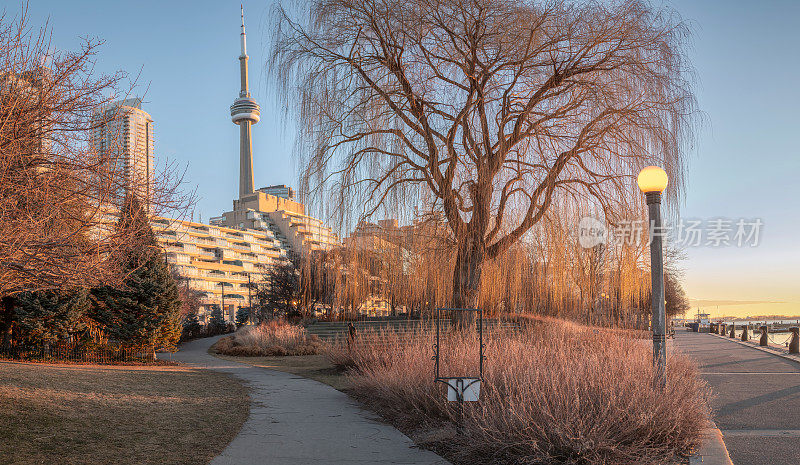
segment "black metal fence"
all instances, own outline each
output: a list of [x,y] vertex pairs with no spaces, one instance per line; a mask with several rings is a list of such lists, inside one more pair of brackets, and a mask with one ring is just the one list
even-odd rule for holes
[[29,345],[24,344],[6,345],[0,345],[0,359],[34,362],[53,363],[63,362],[97,364],[153,364],[158,363],[153,346],[137,346],[109,343],[105,344],[89,343],[59,342],[61,343]]

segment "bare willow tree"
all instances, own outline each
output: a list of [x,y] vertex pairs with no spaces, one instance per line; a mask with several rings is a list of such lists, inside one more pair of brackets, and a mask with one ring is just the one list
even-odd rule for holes
[[542,219],[555,200],[589,202],[611,219],[624,215],[639,198],[631,178],[645,165],[660,164],[670,173],[672,201],[682,184],[683,158],[692,143],[696,111],[689,65],[684,52],[689,30],[675,12],[637,0],[623,2],[502,0],[308,0],[309,21],[297,19],[286,9],[277,9],[278,25],[270,64],[288,108],[296,109],[304,191],[331,196],[342,215],[350,208],[367,215],[388,207],[415,207],[444,213],[457,251],[452,283],[454,306],[472,307],[477,304],[484,263],[504,253]]
[[[119,155],[113,151],[99,151],[92,143],[93,132],[105,122],[97,115],[119,91],[124,74],[98,75],[94,72],[94,57],[101,42],[89,40],[77,51],[56,52],[51,46],[48,29],[34,30],[27,24],[27,7],[15,18],[0,17],[0,294],[4,304],[0,312],[0,327],[9,332],[14,309],[14,296],[22,292],[51,289],[83,288],[122,281],[113,257],[114,251],[140,240],[139,231],[114,231],[115,213],[120,205],[124,188],[135,188],[126,178]],[[190,201],[176,190],[182,182],[168,166],[146,189],[152,193],[149,203],[151,214],[187,209]]]

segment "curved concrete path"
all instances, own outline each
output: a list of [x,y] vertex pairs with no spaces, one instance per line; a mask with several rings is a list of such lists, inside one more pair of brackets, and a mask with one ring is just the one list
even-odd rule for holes
[[251,404],[249,416],[239,433],[221,454],[212,461],[212,465],[247,464],[445,464],[449,463],[432,452],[418,449],[410,439],[393,427],[382,423],[376,415],[363,409],[351,398],[327,385],[291,374],[219,359],[208,354],[207,350],[219,337],[196,340],[182,345],[180,351],[173,355],[173,359],[197,367],[229,373],[245,381],[251,389]]

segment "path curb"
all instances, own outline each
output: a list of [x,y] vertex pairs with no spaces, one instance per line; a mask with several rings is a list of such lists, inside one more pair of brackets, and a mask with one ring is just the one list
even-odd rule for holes
[[702,444],[696,453],[689,457],[689,465],[733,465],[724,442],[722,433],[712,421],[709,426],[701,432]]

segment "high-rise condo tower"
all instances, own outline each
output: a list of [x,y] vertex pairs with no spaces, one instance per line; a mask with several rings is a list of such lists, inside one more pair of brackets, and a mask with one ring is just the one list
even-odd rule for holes
[[122,196],[135,193],[141,202],[148,203],[151,199],[153,180],[154,154],[153,118],[146,112],[142,110],[142,101],[137,97],[114,102],[103,108],[94,116],[93,123],[92,143],[99,154],[116,157],[116,161],[121,172],[118,194]]
[[250,96],[248,77],[248,56],[246,50],[246,38],[243,11],[242,6],[241,15],[241,31],[240,35],[241,47],[240,64],[241,86],[239,96],[230,107],[232,123],[238,124],[240,129],[240,172],[239,199],[254,192],[254,183],[251,126],[260,120],[260,108],[256,101]]

